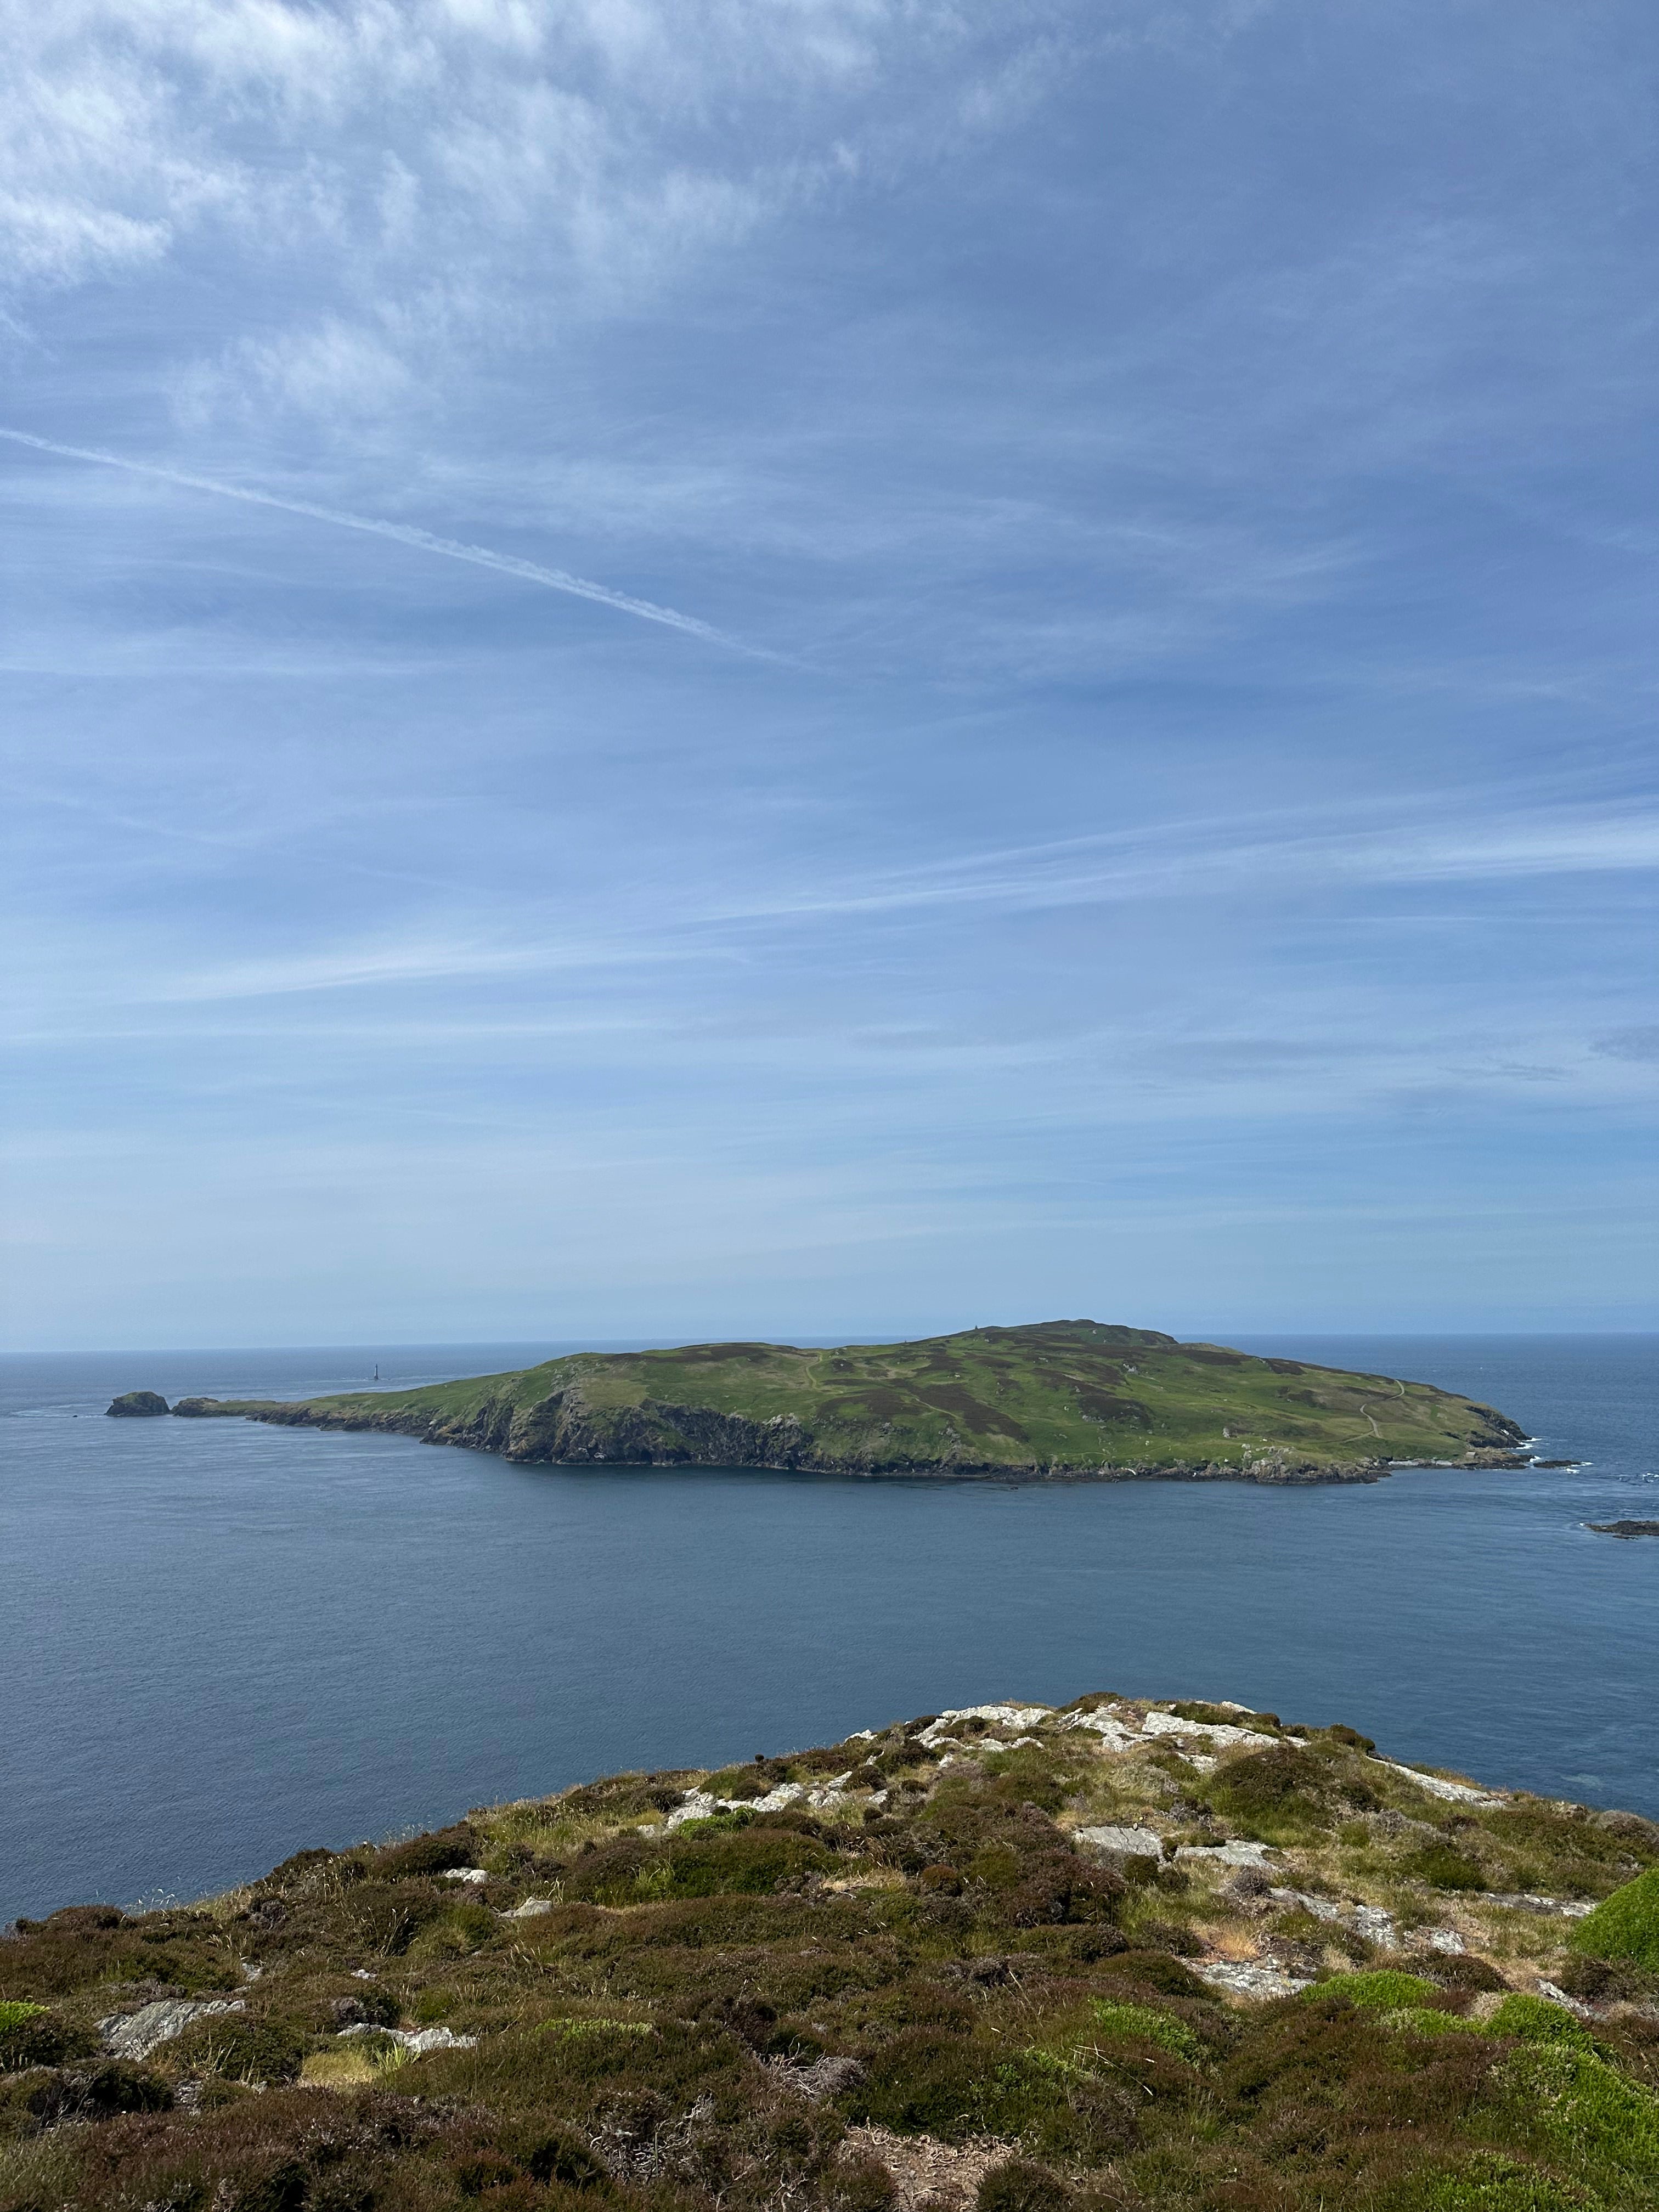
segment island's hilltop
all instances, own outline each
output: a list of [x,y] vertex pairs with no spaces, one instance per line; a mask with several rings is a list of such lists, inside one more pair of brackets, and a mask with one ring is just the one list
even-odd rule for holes
[[1650,2212],[1659,2199],[1659,1830],[1642,1818],[1504,1791],[1388,1759],[1349,1727],[1303,1727],[1245,1707],[1089,1695],[1067,1705],[980,1705],[720,1770],[633,1773],[471,1814],[444,1831],[378,1846],[302,1850],[250,1886],[188,1910],[70,1906],[0,1938],[0,2208],[8,2212]]
[[[379,1430],[500,1453],[519,1462],[736,1466],[870,1474],[1166,1477],[1285,1481],[1373,1480],[1393,1462],[1504,1459],[1526,1440],[1521,1427],[1489,1407],[1428,1385],[1250,1355],[1149,1331],[1081,1320],[980,1329],[918,1342],[817,1349],[761,1343],[708,1344],[665,1351],[568,1355],[526,1370],[410,1389],[355,1393],[289,1403],[183,1398],[170,1411],[185,1418],[232,1417],[333,1429]],[[135,1391],[112,1404],[112,1413],[167,1413],[164,1399]]]

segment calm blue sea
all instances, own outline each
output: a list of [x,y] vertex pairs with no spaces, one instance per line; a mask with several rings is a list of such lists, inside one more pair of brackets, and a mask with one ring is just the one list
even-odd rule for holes
[[504,1346],[15,1358],[0,1362],[0,1919],[79,1900],[191,1898],[255,1875],[302,1844],[350,1843],[622,1767],[712,1763],[840,1737],[854,1727],[1006,1695],[1063,1701],[1086,1690],[1233,1697],[1307,1722],[1347,1721],[1398,1756],[1462,1767],[1488,1780],[1659,1814],[1659,1539],[1623,1542],[1585,1532],[1585,1521],[1659,1516],[1659,1338],[1336,1339],[1249,1339],[1249,1347],[1438,1382],[1483,1397],[1522,1421],[1551,1454],[1587,1458],[1579,1472],[1407,1472],[1361,1488],[870,1482],[735,1471],[550,1471],[401,1440],[216,1423],[102,1419],[116,1390],[292,1397],[364,1383],[377,1357],[388,1385],[516,1366],[571,1346]]

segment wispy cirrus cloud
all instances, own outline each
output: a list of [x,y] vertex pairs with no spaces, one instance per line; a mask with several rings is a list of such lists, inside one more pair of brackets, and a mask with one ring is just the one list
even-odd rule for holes
[[1659,813],[1602,807],[1557,809],[1482,821],[1478,835],[1407,821],[1393,830],[1353,830],[1336,822],[1273,836],[1261,823],[1238,819],[1140,826],[933,863],[916,870],[811,890],[752,909],[756,915],[848,915],[957,905],[1040,908],[1118,900],[1232,897],[1244,892],[1292,893],[1299,889],[1499,882],[1572,874],[1659,869]]
[[[1246,899],[1260,908],[1422,885],[1485,884],[1659,870],[1659,816],[1580,810],[1487,821],[1477,842],[1419,823],[1360,833],[1329,822],[1316,832],[1300,821],[1277,836],[1260,820],[1243,836],[1237,821],[1173,823],[959,857],[908,871],[824,873],[814,886],[762,886],[738,902],[692,868],[672,881],[663,870],[649,915],[631,915],[626,899],[587,905],[581,917],[466,928],[416,921],[402,932],[180,971],[162,963],[143,975],[122,975],[119,993],[147,1003],[212,1004],[538,975],[727,965],[744,940],[781,924],[830,934],[857,923],[878,930],[885,919],[963,910],[1006,914],[1178,901],[1185,907]],[[1649,1057],[1652,1032],[1638,1029],[1601,1042],[1598,1050],[1630,1060]]]

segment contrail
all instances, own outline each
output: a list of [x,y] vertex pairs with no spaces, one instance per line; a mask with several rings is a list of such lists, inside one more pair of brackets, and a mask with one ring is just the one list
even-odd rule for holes
[[128,459],[106,451],[58,442],[13,428],[0,427],[0,438],[56,456],[96,463],[221,497],[278,510],[381,538],[427,552],[479,566],[517,579],[599,604],[641,619],[665,625],[705,641],[759,658],[771,658],[761,649],[747,646],[695,617],[632,596],[566,571],[547,568],[516,556],[439,536],[414,526],[362,516]]

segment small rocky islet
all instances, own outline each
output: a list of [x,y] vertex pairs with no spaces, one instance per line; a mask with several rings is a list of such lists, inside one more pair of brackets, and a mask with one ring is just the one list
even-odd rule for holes
[[1092,1694],[1067,1705],[988,1704],[858,1732],[838,1744],[708,1770],[624,1773],[541,1798],[476,1810],[444,1830],[377,1845],[301,1850],[259,1881],[194,1906],[146,1912],[85,1904],[13,1925],[0,1942],[0,2212],[1649,2212],[1659,2197],[1659,1825],[1410,1766],[1347,1726],[1301,1726],[1241,1705]]
[[875,1476],[1230,1480],[1270,1483],[1376,1481],[1398,1463],[1527,1466],[1522,1426],[1491,1407],[1434,1386],[1180,1340],[1158,1331],[1078,1320],[975,1329],[914,1342],[823,1349],[760,1343],[708,1344],[655,1352],[573,1354],[518,1371],[418,1388],[340,1394],[290,1403],[184,1397],[171,1407],[153,1392],[126,1393],[108,1411],[387,1432],[501,1454],[519,1463],[747,1467]]

